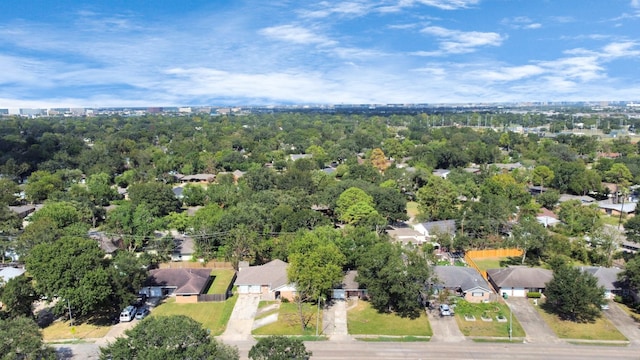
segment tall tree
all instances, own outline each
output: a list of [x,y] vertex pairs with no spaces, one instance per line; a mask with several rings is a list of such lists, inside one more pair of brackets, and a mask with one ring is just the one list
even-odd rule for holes
[[548,307],[563,319],[578,322],[591,322],[601,315],[601,305],[604,304],[604,295],[605,291],[604,287],[598,285],[598,279],[590,273],[582,271],[579,267],[575,267],[563,262],[555,263],[554,269],[554,275],[547,285],[545,291]]
[[544,189],[545,184],[549,185],[553,179],[555,175],[552,170],[548,167],[544,165],[539,165],[534,168],[532,175],[533,183],[540,186]]
[[100,349],[100,359],[105,360],[153,359],[183,359],[216,360],[235,360],[239,359],[238,349],[224,344],[211,337],[207,330],[203,329],[200,323],[184,315],[150,317],[143,320],[135,327],[126,331],[126,337],[117,337],[116,341]]
[[249,350],[249,358],[253,360],[305,360],[309,359],[313,352],[307,350],[302,340],[295,338],[283,336],[269,336],[259,338],[256,344]]
[[0,287],[0,299],[10,317],[24,317],[33,318],[33,303],[40,298],[39,297],[32,284],[32,279],[25,275],[14,278],[10,280],[2,287]]
[[418,190],[416,195],[420,210],[419,219],[424,220],[431,221],[452,219],[457,215],[458,193],[456,187],[450,182],[438,176],[430,175],[426,184]]
[[0,350],[0,354],[2,354],[2,359],[13,360],[24,359],[53,360],[57,359],[55,350],[44,343],[42,335],[38,326],[32,319],[21,317],[16,318],[0,320]]
[[380,172],[384,172],[389,166],[389,163],[382,149],[378,148],[376,148],[372,150],[372,151],[369,159],[373,167],[377,168]]

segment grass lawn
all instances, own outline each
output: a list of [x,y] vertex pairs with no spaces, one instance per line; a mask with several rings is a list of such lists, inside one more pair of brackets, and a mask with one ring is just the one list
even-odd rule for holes
[[509,258],[501,257],[491,257],[487,258],[475,258],[473,259],[477,266],[482,270],[492,269],[497,268],[501,268],[501,261],[507,260]]
[[541,315],[544,320],[559,338],[569,339],[590,340],[602,340],[607,341],[616,340],[621,341],[628,340],[625,336],[620,333],[617,329],[606,317],[602,316],[593,323],[577,323],[570,321],[561,320],[557,315],[547,312],[543,306],[534,306]]
[[[506,304],[494,303],[484,303],[474,304],[463,301],[458,301],[455,308],[455,317],[459,328],[465,336],[500,337],[509,338],[509,322],[498,322],[496,316],[501,315],[508,319],[510,311]],[[512,321],[512,337],[525,337],[525,332],[517,319],[513,316]],[[466,321],[464,315],[473,315],[477,321]],[[484,321],[480,318],[483,316],[492,318],[492,321]]]
[[175,303],[175,298],[168,298],[161,304],[151,311],[151,316],[186,315],[201,323],[204,328],[209,329],[214,336],[221,335],[224,331],[238,297],[236,294],[224,302],[204,302],[192,304],[179,304]]
[[432,330],[426,314],[422,312],[420,318],[414,319],[402,318],[394,314],[381,314],[371,307],[369,302],[359,300],[357,306],[348,311],[348,326],[349,334],[354,335],[377,335],[400,336],[432,336]]
[[418,207],[418,203],[413,201],[409,201],[406,206],[407,210],[407,214],[410,218],[413,217],[417,216],[417,215],[419,212]]
[[84,323],[72,326],[69,325],[69,321],[56,321],[51,324],[42,330],[44,340],[48,341],[68,339],[80,339],[99,338],[103,337],[107,334],[111,327],[106,325],[97,325]]
[[211,275],[215,277],[213,281],[206,294],[224,294],[232,280],[236,270],[230,269],[215,269],[211,271]]
[[[315,335],[316,331],[316,320],[317,308],[315,304],[305,303],[303,305],[303,313],[307,323],[306,329],[302,332],[297,303],[286,303],[282,302],[279,309],[278,321],[253,330],[251,334],[258,335]],[[322,316],[320,316],[319,329],[322,329]],[[323,332],[319,331],[319,335]]]
[[633,318],[635,322],[640,322],[640,314],[633,309],[627,305],[623,303],[616,303],[620,308],[632,318]]

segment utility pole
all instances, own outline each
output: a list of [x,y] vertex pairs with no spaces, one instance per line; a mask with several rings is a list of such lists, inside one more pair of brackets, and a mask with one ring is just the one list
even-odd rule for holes
[[319,313],[320,297],[318,297],[317,308],[316,325],[316,338],[319,334],[319,330],[318,332],[319,324]]

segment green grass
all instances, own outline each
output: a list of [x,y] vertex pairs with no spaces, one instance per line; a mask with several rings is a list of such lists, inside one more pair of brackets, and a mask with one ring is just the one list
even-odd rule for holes
[[238,297],[236,294],[224,302],[204,302],[192,304],[181,304],[175,303],[175,298],[168,298],[161,304],[151,311],[151,316],[185,315],[201,323],[204,328],[209,329],[214,336],[221,335],[224,331],[228,322]]
[[[296,303],[281,303],[279,310],[278,320],[274,323],[266,325],[257,329],[253,330],[252,334],[257,335],[294,335],[313,336],[316,332],[316,320],[317,308],[315,304],[303,303],[303,312],[307,325],[304,331],[302,330],[300,316],[298,311],[298,307]],[[322,320],[320,315],[319,324],[319,329],[322,329]],[[319,330],[319,334],[323,333]]]
[[414,319],[402,318],[394,314],[382,314],[373,309],[367,301],[359,301],[356,307],[348,311],[348,329],[350,334],[355,335],[372,335],[405,336],[432,336],[432,330],[426,314],[421,314],[420,318]]
[[209,288],[206,294],[224,294],[229,286],[232,280],[236,270],[230,269],[215,269],[210,273],[214,278],[213,282]]
[[56,321],[51,324],[42,330],[43,338],[46,341],[69,339],[79,339],[100,338],[105,336],[112,326],[101,325],[97,325],[86,323],[74,325],[72,328],[69,324],[69,321]]
[[406,206],[407,211],[407,215],[410,217],[414,217],[418,215],[419,211],[418,206],[419,206],[417,202],[409,201]]
[[430,337],[403,336],[392,337],[385,336],[376,336],[372,337],[356,337],[357,340],[367,342],[426,342],[430,341]]
[[623,303],[615,303],[636,322],[640,322],[640,314],[633,309],[627,305]]
[[501,268],[505,266],[504,264],[509,261],[510,257],[490,257],[486,258],[475,258],[473,259],[477,266],[482,270]]
[[[496,316],[501,315],[508,319],[510,311],[507,305],[498,303],[484,303],[474,304],[463,301],[458,301],[455,308],[455,317],[460,330],[465,336],[492,337],[496,337],[509,338],[509,321],[505,322],[498,322]],[[512,319],[512,337],[524,337],[525,333],[523,328],[514,316]],[[477,321],[466,321],[463,315],[473,315]],[[488,322],[481,319],[483,314],[494,319]]]
[[[613,226],[618,226],[619,224],[619,220],[620,220],[619,216],[603,215],[601,215],[600,218],[601,219],[603,223]],[[623,214],[622,220],[622,224],[626,223],[626,218]]]
[[535,306],[535,307],[544,320],[559,338],[569,339],[588,340],[613,341],[620,341],[629,340],[623,335],[617,329],[609,320],[602,316],[592,323],[577,323],[560,319],[557,315],[550,313],[544,309],[544,306]]

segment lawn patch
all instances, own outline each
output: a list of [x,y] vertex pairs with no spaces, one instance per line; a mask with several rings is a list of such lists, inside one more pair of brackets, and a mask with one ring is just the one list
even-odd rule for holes
[[407,210],[407,215],[411,218],[417,216],[419,212],[419,206],[417,202],[409,201],[411,202],[407,202],[406,208]]
[[189,304],[181,304],[175,303],[175,298],[169,298],[155,308],[151,312],[151,316],[185,315],[201,323],[204,328],[209,329],[214,336],[221,335],[224,331],[231,315],[234,306],[237,300],[238,296],[236,295],[223,302],[204,302]]
[[[496,321],[498,317],[505,318],[509,318],[510,310],[507,305],[495,302],[474,304],[463,301],[458,301],[455,308],[455,315],[458,326],[460,330],[465,336],[478,337],[494,337],[509,338],[509,322]],[[522,327],[516,318],[512,318],[512,337],[524,337],[525,333]],[[493,319],[490,321],[467,321],[466,319],[472,317],[475,319]]]
[[367,301],[358,301],[357,305],[348,311],[348,326],[349,334],[354,335],[379,335],[402,336],[432,336],[432,330],[426,314],[421,313],[420,317],[416,319],[402,318],[394,314],[388,314],[378,313]]
[[55,321],[42,330],[43,338],[46,341],[76,339],[83,339],[100,338],[105,336],[111,328],[110,326],[85,323],[70,326],[69,321]]
[[485,258],[473,258],[473,260],[480,270],[494,269],[499,268],[506,267],[505,262],[509,261],[509,257],[489,257]]
[[214,279],[207,292],[207,294],[224,294],[227,290],[235,274],[235,270],[231,269],[215,269],[211,271],[211,275]]
[[[278,312],[278,321],[258,328],[252,331],[252,334],[257,335],[296,335],[311,336],[316,333],[316,320],[317,308],[315,304],[307,303],[303,303],[303,311],[304,317],[307,322],[307,327],[303,332],[301,328],[300,316],[298,310],[298,305],[295,303],[283,303],[280,304]],[[320,315],[319,324],[319,329],[322,329],[322,320]],[[321,330],[318,334],[322,334]]]
[[559,338],[569,339],[588,340],[613,341],[620,341],[629,340],[623,335],[617,329],[609,320],[602,316],[592,323],[578,323],[561,319],[556,315],[551,313],[544,309],[544,306],[534,306],[544,320]]

